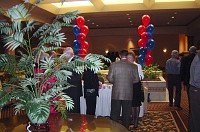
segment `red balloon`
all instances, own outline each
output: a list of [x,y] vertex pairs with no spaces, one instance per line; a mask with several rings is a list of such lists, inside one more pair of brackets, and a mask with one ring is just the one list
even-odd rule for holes
[[80,27],[80,32],[86,34],[88,34],[89,30],[88,26],[84,25],[85,26]]
[[87,52],[87,50],[85,49],[80,49],[78,55],[82,58],[84,58],[86,56]]
[[76,18],[76,22],[79,27],[82,27],[84,25],[85,21],[84,17],[80,16]]
[[87,50],[89,46],[88,42],[86,41],[82,41],[81,44],[81,49],[86,49]]
[[147,32],[143,32],[141,35],[141,39],[145,40],[147,43],[149,36]]
[[146,32],[146,27],[142,25],[141,24],[138,28],[138,32],[140,35],[144,32]]
[[82,42],[86,40],[86,35],[84,33],[80,33],[78,36],[79,43],[80,42]]
[[146,43],[148,42],[142,39],[139,39],[138,42],[138,46],[141,47],[146,47]]
[[152,51],[153,50],[148,50],[146,56],[151,55]]
[[153,59],[151,55],[146,55],[145,60],[144,58],[146,66],[149,66],[151,63],[152,65]]
[[142,18],[142,22],[144,26],[145,26],[149,25],[150,21],[150,16],[148,15],[143,15]]

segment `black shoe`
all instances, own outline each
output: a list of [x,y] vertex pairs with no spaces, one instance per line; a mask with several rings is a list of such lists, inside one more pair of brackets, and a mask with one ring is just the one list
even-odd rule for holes
[[174,106],[176,107],[180,110],[184,109],[181,107],[182,106],[177,105]]

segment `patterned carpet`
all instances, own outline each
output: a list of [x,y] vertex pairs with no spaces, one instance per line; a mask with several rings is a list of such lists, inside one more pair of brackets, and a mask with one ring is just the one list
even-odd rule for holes
[[181,105],[183,109],[184,110],[180,110],[175,107],[169,107],[169,106],[168,102],[149,102],[148,105],[148,111],[161,111],[165,112],[166,111],[171,112],[175,120],[178,127],[181,132],[187,132],[188,130],[188,120],[189,116],[188,115],[189,111],[188,106],[188,100],[186,91],[183,89],[182,88],[181,101]]
[[171,112],[167,111],[148,111],[144,116],[143,118],[140,118],[138,126],[138,128],[136,129],[132,128],[135,127],[132,125],[130,126],[131,130],[131,132],[135,131],[142,132],[173,132],[179,132],[179,129],[175,121]]

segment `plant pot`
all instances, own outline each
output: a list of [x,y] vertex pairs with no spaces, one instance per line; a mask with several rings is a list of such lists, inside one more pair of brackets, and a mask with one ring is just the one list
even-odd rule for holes
[[49,118],[50,112],[50,107],[48,113],[46,116],[41,116],[37,118],[34,116],[34,113],[27,113],[27,115],[29,119],[29,121],[33,124],[45,124],[46,123],[48,118]]

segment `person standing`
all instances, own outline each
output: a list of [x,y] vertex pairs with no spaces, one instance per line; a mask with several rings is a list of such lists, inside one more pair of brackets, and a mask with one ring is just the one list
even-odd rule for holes
[[96,99],[98,95],[99,87],[99,82],[97,74],[90,70],[90,69],[86,69],[88,70],[85,70],[83,75],[84,85],[84,96],[86,100],[86,104],[87,108],[86,110],[86,114],[93,115],[95,115],[96,105]]
[[[133,119],[134,128],[137,128],[138,126],[138,120],[140,112],[140,106],[142,105],[141,102],[144,102],[144,98],[141,98],[145,96],[141,94],[145,94],[141,91],[142,89],[141,85],[142,86],[141,82],[137,82],[139,83],[134,83],[133,86],[133,93],[132,108],[132,119],[133,117],[132,121]],[[137,65],[139,76],[139,77],[141,81],[144,77],[144,74],[143,74],[141,65],[135,62],[135,56],[134,52],[129,52],[127,57],[128,61],[136,65]]]
[[194,58],[191,65],[190,70],[190,87],[189,91],[190,101],[190,105],[189,122],[189,132],[199,132],[200,128],[200,112],[199,114],[200,108],[200,77],[200,53],[198,53]]
[[168,84],[169,101],[169,106],[172,107],[173,105],[173,99],[174,85],[176,88],[175,99],[174,106],[178,108],[180,110],[182,110],[182,107],[180,106],[181,98],[181,86],[180,69],[180,61],[178,59],[178,52],[177,50],[173,50],[171,53],[171,58],[166,61],[166,69]]
[[112,89],[111,104],[111,119],[115,121],[119,121],[120,117],[120,112],[122,107],[122,124],[128,129],[129,129],[130,121],[131,110],[133,94],[133,83],[139,82],[139,77],[137,69],[137,66],[131,63],[127,60],[128,51],[126,50],[121,50],[119,54],[119,55],[121,59],[122,60],[112,63],[109,69],[108,75],[107,77],[110,83],[111,82],[113,85]]
[[184,87],[186,88],[188,97],[189,111],[190,111],[189,95],[189,91],[190,83],[189,85],[190,75],[190,67],[193,60],[195,56],[196,52],[196,48],[195,46],[191,46],[189,49],[189,55],[187,56],[183,56],[181,59],[181,65],[180,69],[181,81],[183,81]]
[[[74,108],[68,112],[73,113],[80,113],[80,98],[82,95],[82,86],[81,75],[73,71],[71,71],[72,73],[72,75],[68,81],[69,84],[72,85],[72,86],[67,89],[62,92],[64,92],[69,96],[71,97],[74,103]],[[74,59],[74,53],[72,48],[71,47],[67,47],[63,52],[64,53],[64,57],[66,58],[68,62],[74,61],[75,57]]]

